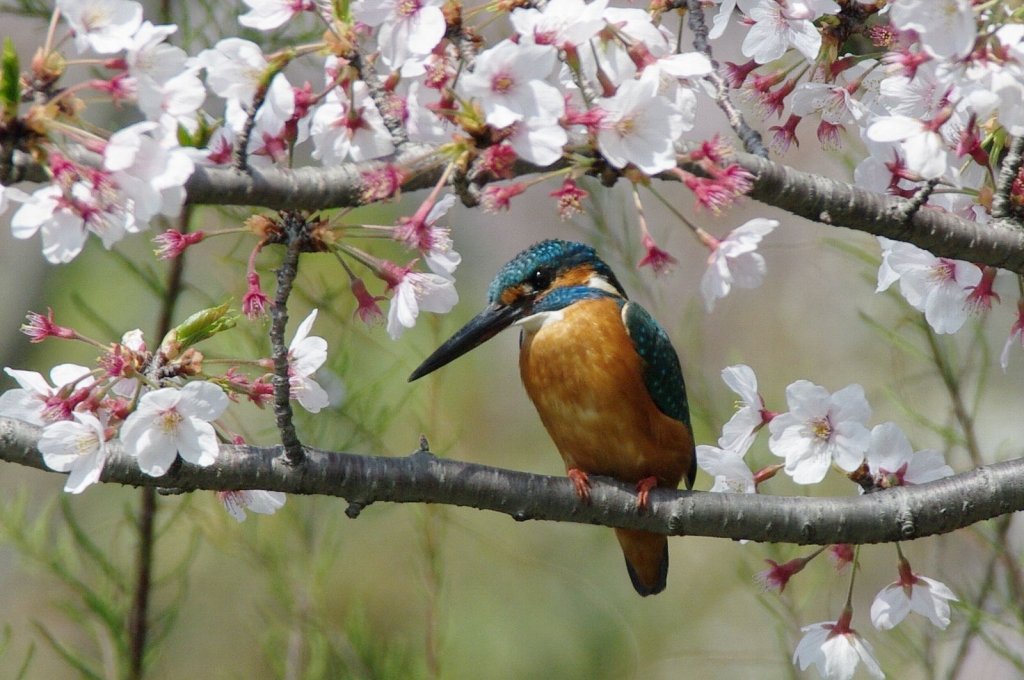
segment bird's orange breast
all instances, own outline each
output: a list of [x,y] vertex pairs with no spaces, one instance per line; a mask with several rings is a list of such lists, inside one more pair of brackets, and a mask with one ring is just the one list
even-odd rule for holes
[[521,376],[527,391],[568,469],[575,468],[591,474],[610,476],[628,482],[636,482],[654,475],[658,480],[658,486],[676,488],[689,467],[693,449],[692,437],[686,425],[659,412],[643,381],[642,361],[626,331],[618,304],[611,298],[578,301],[561,311],[562,319],[548,323],[535,330],[525,330],[520,353]]

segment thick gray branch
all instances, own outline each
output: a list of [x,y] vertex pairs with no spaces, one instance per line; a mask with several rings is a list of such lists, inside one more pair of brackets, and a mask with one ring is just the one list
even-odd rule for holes
[[[1024,275],[1024,230],[1002,221],[981,225],[935,209],[916,210],[909,200],[862,190],[846,183],[798,170],[751,154],[737,153],[732,159],[755,175],[751,197],[765,204],[775,206],[814,221],[853,229],[912,243],[937,255],[998,267]],[[229,204],[259,206],[276,209],[300,209],[311,210],[359,205],[361,173],[378,165],[367,163],[326,168],[308,167],[295,170],[253,169],[248,173],[218,168],[199,168],[187,184],[189,204]],[[434,186],[444,169],[443,163],[415,175],[403,188],[410,190]],[[425,145],[412,145],[394,162],[401,164],[426,157],[432,149]],[[539,170],[525,165],[518,169],[525,173]]]
[[[898,488],[868,495],[833,498],[791,497],[652,490],[648,512],[637,514],[635,492],[630,485],[603,478],[594,478],[591,504],[580,503],[568,478],[525,473],[440,458],[422,451],[406,457],[374,457],[306,449],[306,463],[295,467],[288,463],[281,448],[223,446],[219,463],[206,469],[178,462],[161,478],[146,476],[115,441],[101,481],[137,486],[156,486],[181,491],[259,488],[297,494],[331,495],[349,500],[351,516],[373,502],[437,503],[502,512],[518,520],[547,520],[632,528],[674,535],[694,535],[802,544],[871,543],[907,540],[956,530],[980,521],[1024,509],[1024,458],[995,464],[926,485]],[[40,429],[9,418],[0,418],[0,460],[47,470],[36,448]]]

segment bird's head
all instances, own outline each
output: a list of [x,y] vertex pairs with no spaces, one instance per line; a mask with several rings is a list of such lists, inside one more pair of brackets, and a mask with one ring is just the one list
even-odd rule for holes
[[488,306],[458,331],[419,366],[408,379],[413,381],[443,366],[488,340],[512,324],[528,325],[533,321],[541,323],[545,315],[555,313],[572,303],[592,295],[612,295],[625,298],[626,294],[612,271],[597,255],[593,248],[581,243],[559,240],[546,240],[532,246],[519,254],[501,269],[490,285],[488,292]]

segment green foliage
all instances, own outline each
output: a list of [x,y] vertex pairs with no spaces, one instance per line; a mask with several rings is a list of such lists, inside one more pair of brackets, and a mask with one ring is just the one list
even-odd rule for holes
[[[100,650],[106,650],[116,665],[118,677],[127,677],[130,657],[128,623],[132,605],[134,554],[116,532],[109,542],[98,538],[85,529],[66,494],[34,511],[31,496],[24,490],[5,505],[0,505],[0,543],[9,545],[35,569],[48,576],[57,586],[54,607],[81,630],[93,632],[93,643],[90,647],[71,644],[53,631],[49,625],[36,619],[34,628],[56,654],[81,678],[106,680],[109,676]],[[171,593],[166,603],[149,618],[153,634],[150,643],[150,654],[170,630],[184,597],[187,573],[194,559],[198,544],[194,539],[191,545],[174,564],[160,572],[157,591]],[[125,519],[125,527],[136,523],[137,519],[130,511]],[[163,527],[169,527],[180,514],[166,518]],[[21,675],[29,664],[26,658]]]
[[0,57],[0,104],[3,108],[3,116],[5,120],[11,120],[17,116],[21,98],[20,75],[20,65],[17,52],[10,37],[5,37],[3,53]]

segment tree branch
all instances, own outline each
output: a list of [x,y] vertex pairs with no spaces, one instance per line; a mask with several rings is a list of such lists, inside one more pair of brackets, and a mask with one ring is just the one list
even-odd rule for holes
[[[546,520],[631,528],[673,535],[691,535],[801,544],[862,543],[902,541],[953,531],[987,519],[1024,509],[1024,458],[995,464],[925,485],[901,487],[862,496],[823,498],[651,490],[649,510],[638,515],[634,486],[595,476],[590,505],[579,502],[570,479],[508,470],[436,457],[423,449],[408,457],[373,457],[306,448],[306,463],[295,467],[288,463],[282,447],[266,448],[223,445],[218,464],[204,468],[177,461],[164,477],[154,478],[141,473],[134,458],[125,454],[118,442],[114,440],[100,481],[137,486],[169,488],[174,491],[264,489],[296,494],[331,495],[349,500],[352,517],[373,502],[436,503],[502,512],[518,520]],[[41,429],[13,419],[0,417],[0,460],[47,470],[36,447]]]

